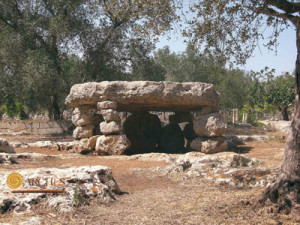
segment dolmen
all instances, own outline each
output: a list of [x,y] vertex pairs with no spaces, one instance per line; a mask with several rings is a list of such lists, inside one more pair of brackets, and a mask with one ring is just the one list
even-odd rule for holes
[[[75,109],[73,110],[72,121],[76,128],[73,133],[73,137],[77,140],[76,151],[83,153],[93,152],[99,155],[137,154],[155,152],[177,153],[189,151],[198,151],[210,154],[225,151],[229,148],[223,136],[227,130],[227,126],[222,115],[218,111],[218,105],[220,97],[212,84],[196,82],[189,82],[181,83],[173,82],[133,81],[104,81],[102,82],[91,82],[74,85],[71,89],[70,94],[66,97],[65,104]],[[158,112],[165,112],[170,113],[167,124],[158,117]]]

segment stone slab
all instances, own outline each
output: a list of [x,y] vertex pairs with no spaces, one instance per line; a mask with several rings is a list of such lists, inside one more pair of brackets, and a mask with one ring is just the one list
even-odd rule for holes
[[210,106],[213,107],[217,106],[219,102],[219,95],[212,84],[196,82],[188,82],[182,83],[172,82],[134,81],[130,82],[124,81],[105,81],[101,82],[92,82],[74,85],[71,90],[65,101],[66,105],[74,108],[86,105],[95,106],[99,102],[108,100],[117,102],[117,111],[125,111],[129,112],[134,111],[176,111],[180,112],[195,111],[201,110],[204,107]]

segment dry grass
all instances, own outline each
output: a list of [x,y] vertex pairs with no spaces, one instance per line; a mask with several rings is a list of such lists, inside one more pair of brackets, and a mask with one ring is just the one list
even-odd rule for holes
[[[117,200],[110,204],[104,204],[97,200],[91,202],[87,205],[75,209],[71,212],[65,213],[43,206],[35,206],[30,213],[22,215],[11,213],[0,215],[0,222],[7,222],[13,224],[17,224],[30,218],[38,216],[42,224],[118,224],[175,224],[280,224],[297,224],[294,217],[289,215],[269,213],[270,205],[264,207],[252,204],[263,192],[265,188],[240,188],[217,185],[201,178],[190,178],[182,181],[180,174],[176,177],[163,177],[149,172],[145,173],[141,170],[132,171],[133,168],[146,168],[168,165],[164,162],[149,162],[134,160],[117,159],[109,157],[97,157],[88,155],[78,157],[61,159],[56,157],[50,157],[42,161],[23,160],[21,164],[6,166],[6,169],[12,169],[16,170],[24,168],[53,167],[63,168],[72,166],[95,165],[105,165],[113,168],[113,175],[122,190],[125,194],[117,196]],[[264,160],[263,167],[269,167],[280,166],[282,159],[284,144],[275,140],[265,142],[250,142],[238,147],[238,152],[246,156],[259,158]],[[32,152],[42,152],[48,155],[65,154],[65,152],[58,152],[52,149],[29,149]],[[28,151],[28,149],[16,149],[18,153]]]

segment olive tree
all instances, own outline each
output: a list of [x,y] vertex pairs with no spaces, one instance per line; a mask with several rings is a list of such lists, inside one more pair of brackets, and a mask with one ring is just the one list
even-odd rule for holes
[[[260,40],[264,38],[269,40],[263,43],[272,50],[276,47],[279,34],[288,26],[292,26],[296,31],[296,39],[297,53],[295,79],[296,98],[295,109],[288,138],[287,141],[280,175],[275,184],[267,189],[261,201],[262,202],[269,198],[270,200],[279,204],[279,209],[285,208],[290,209],[295,204],[300,202],[300,98],[300,16],[300,1],[278,0],[224,0],[220,1],[214,0],[195,0],[191,2],[190,10],[196,15],[188,22],[191,24],[190,29],[185,32],[191,35],[195,42],[199,43],[205,51],[214,53],[227,58],[233,63],[237,63],[244,64],[251,55]],[[273,34],[269,37],[262,32],[265,26],[273,28]]]

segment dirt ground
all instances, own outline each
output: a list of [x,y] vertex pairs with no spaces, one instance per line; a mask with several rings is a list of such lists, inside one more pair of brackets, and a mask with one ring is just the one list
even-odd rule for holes
[[[131,169],[140,168],[144,169],[167,165],[166,161],[141,161],[134,159],[113,158],[109,156],[101,157],[90,155],[80,155],[60,158],[51,155],[67,154],[67,151],[59,151],[55,149],[27,148],[16,148],[17,153],[26,152],[34,152],[50,155],[44,161],[33,161],[24,159],[22,163],[4,166],[0,169],[19,170],[23,168],[53,167],[64,168],[74,166],[101,165],[111,167],[115,179],[124,194],[116,196],[116,202],[104,204],[95,200],[88,205],[76,208],[71,212],[66,213],[45,207],[35,206],[30,213],[23,214],[9,213],[0,215],[0,223],[18,224],[22,222],[26,224],[33,224],[28,222],[30,218],[39,217],[40,224],[150,224],[247,224],[297,224],[296,219],[292,215],[278,214],[272,213],[269,204],[263,207],[253,204],[265,189],[260,187],[250,188],[240,188],[224,185],[219,185],[200,178],[190,178],[183,180],[179,177],[159,176],[149,176],[141,171]],[[247,156],[263,159],[262,167],[275,167],[281,165],[284,148],[284,142],[276,140],[261,142],[248,142],[237,147],[236,152]]]

